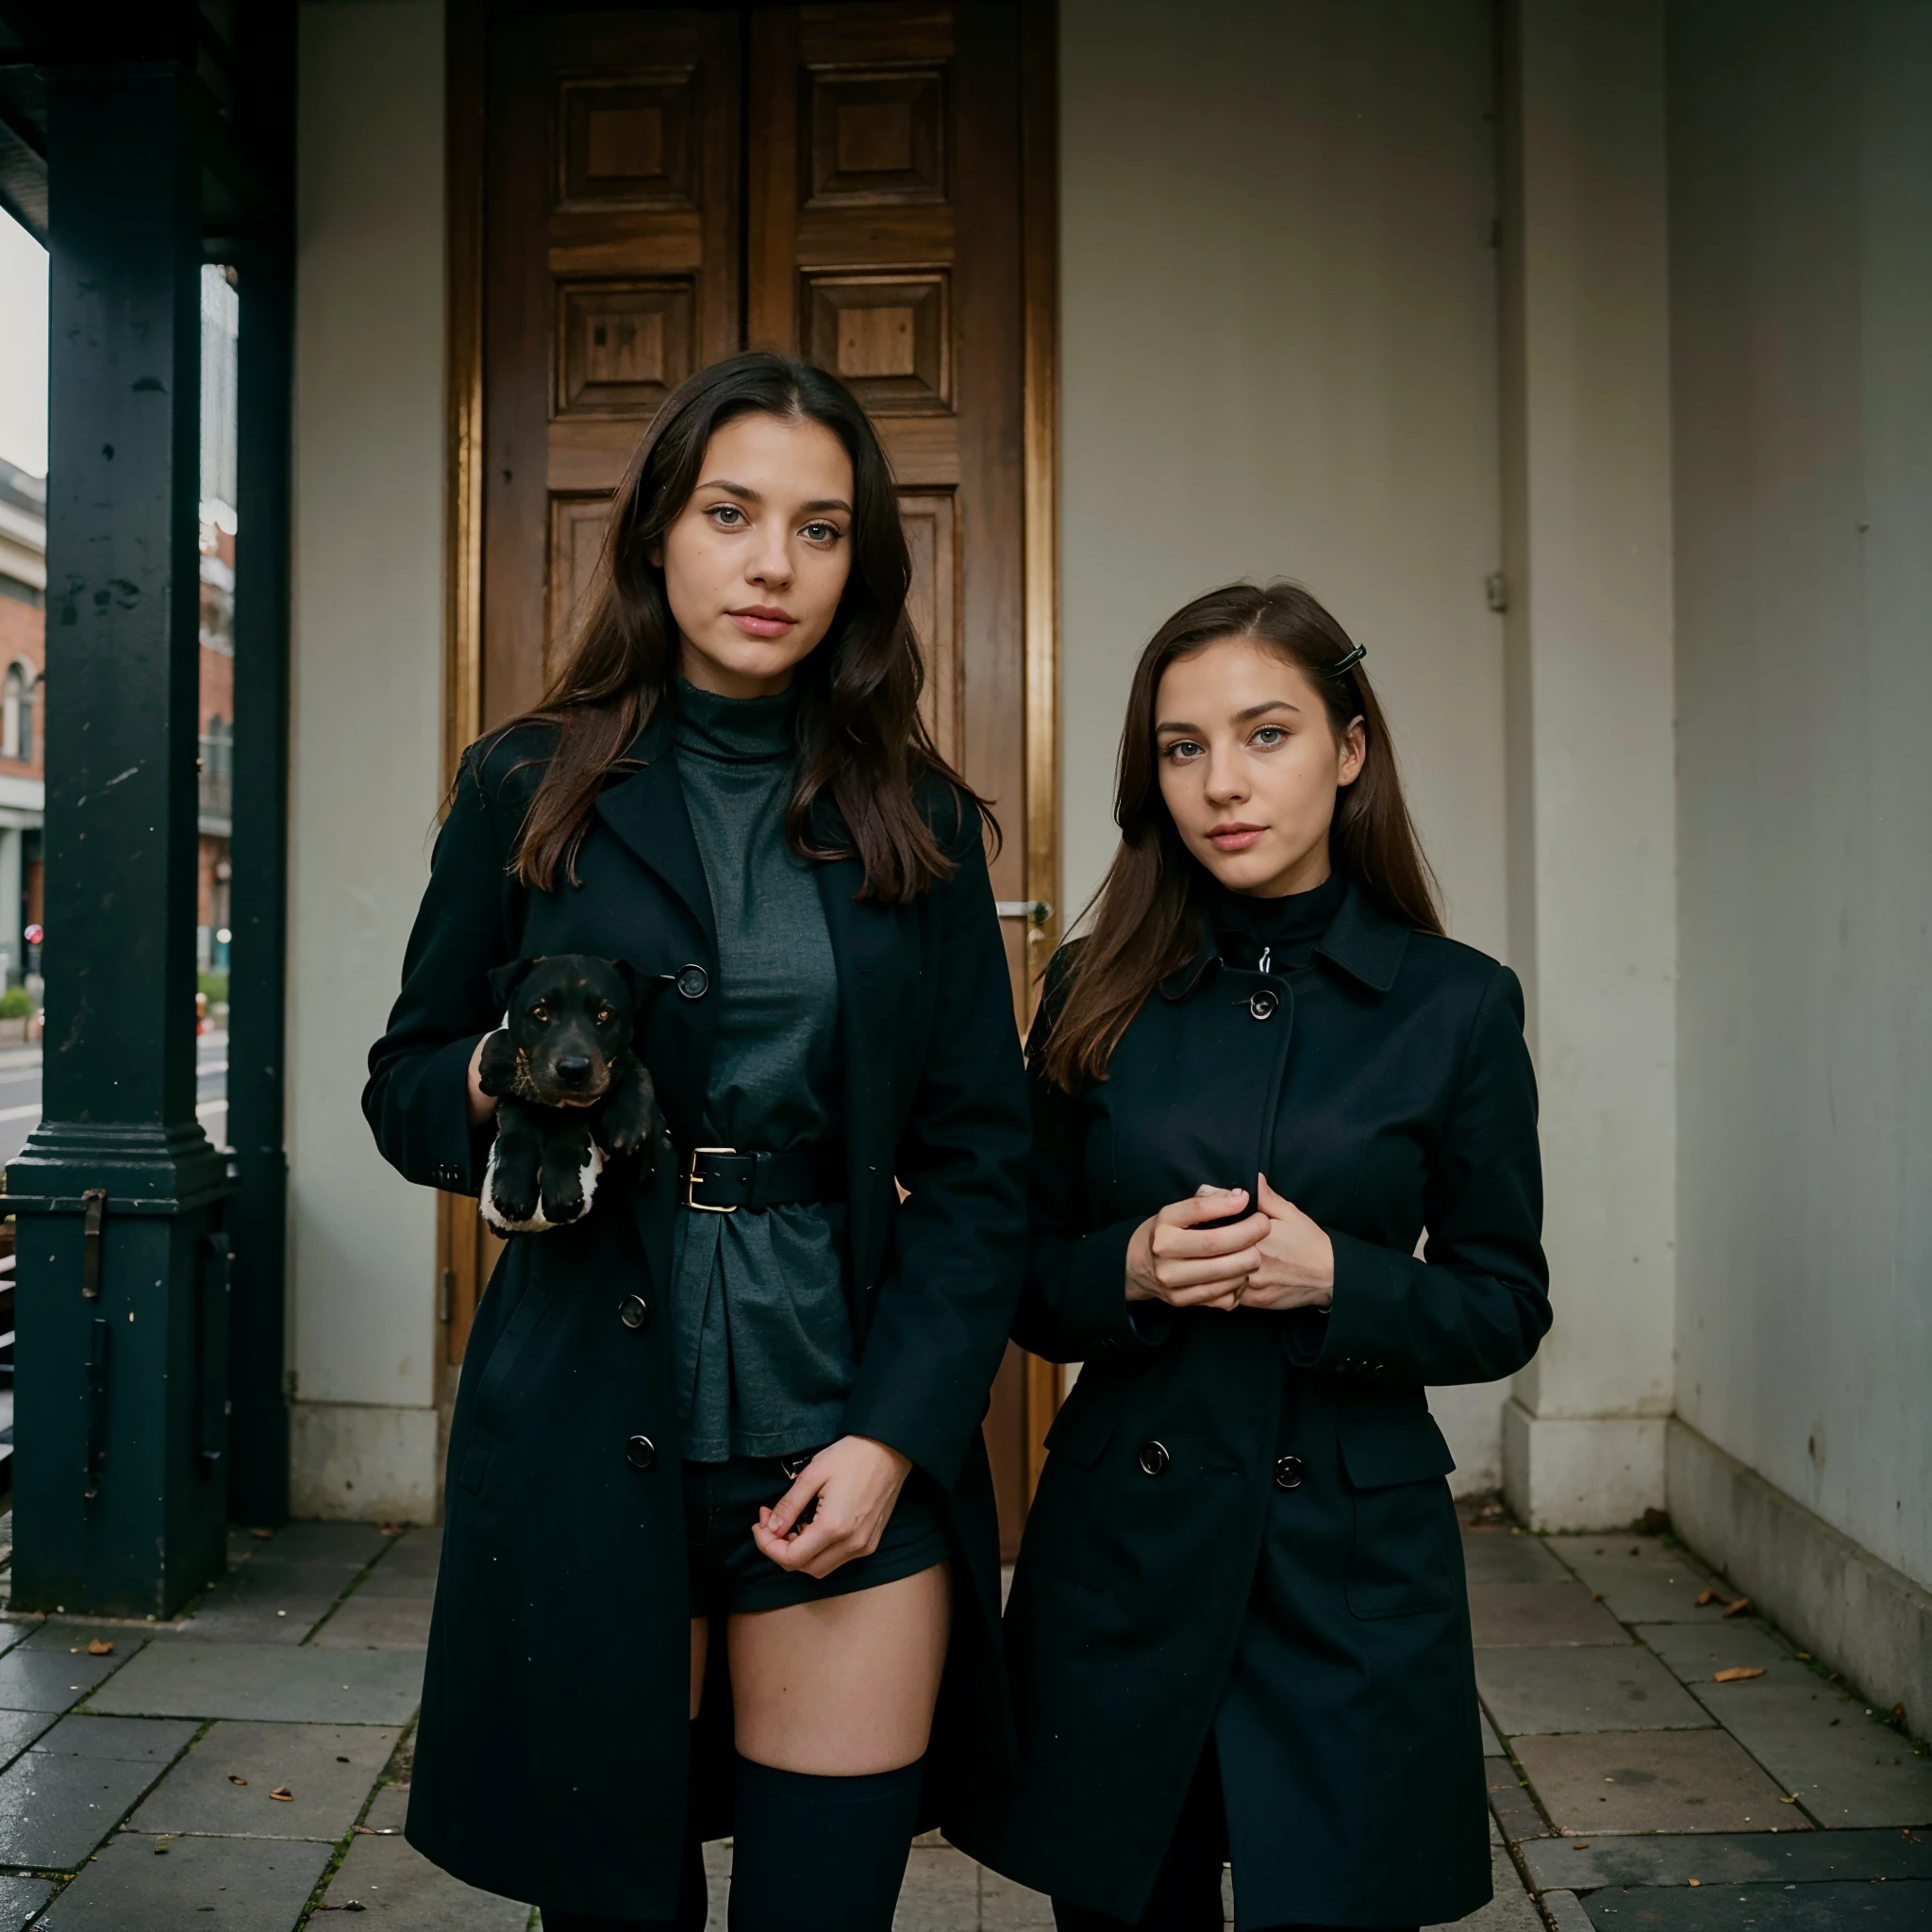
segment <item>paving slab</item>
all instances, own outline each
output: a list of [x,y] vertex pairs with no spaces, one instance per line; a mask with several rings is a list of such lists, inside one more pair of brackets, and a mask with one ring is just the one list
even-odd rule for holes
[[400,1832],[406,1824],[410,1788],[406,1782],[383,1785],[376,1790],[362,1823],[373,1831],[390,1833]]
[[1540,1888],[1565,1887],[1583,1892],[1601,1886],[1684,1886],[1694,1877],[1701,1886],[1747,1884],[1932,1880],[1932,1837],[1914,1840],[1896,1830],[1874,1830],[1741,1834],[1626,1836],[1577,1840],[1559,1838],[1529,1840],[1521,1847],[1532,1878]]
[[1541,1539],[1519,1529],[1463,1531],[1461,1540],[1467,1580],[1471,1584],[1557,1582],[1566,1580],[1567,1572],[1544,1547]]
[[1734,1739],[1721,1731],[1659,1731],[1524,1737],[1515,1741],[1516,1755],[1557,1830],[1578,1839],[1629,1832],[1734,1832],[1805,1827],[1807,1821]]
[[1507,1851],[1491,1850],[1493,1897],[1491,1902],[1455,1924],[1470,1932],[1542,1932],[1542,1921]]
[[36,1748],[42,1752],[82,1757],[116,1759],[150,1764],[157,1772],[170,1763],[189,1744],[201,1725],[195,1719],[157,1719],[102,1716],[81,1711],[60,1719],[42,1737]]
[[0,1875],[0,1932],[21,1932],[37,1916],[51,1895],[54,1888],[52,1881],[17,1875]]
[[1505,1840],[1512,1843],[1549,1833],[1550,1828],[1539,1810],[1530,1790],[1507,1757],[1496,1757],[1484,1760],[1490,1808]]
[[1487,1712],[1479,1708],[1478,1717],[1483,1757],[1487,1757],[1507,1756],[1506,1749],[1501,1737]]
[[344,1591],[356,1580],[355,1570],[323,1564],[287,1564],[274,1567],[251,1562],[208,1591],[176,1627],[185,1635],[248,1642],[299,1643],[327,1613]]
[[[390,1727],[225,1721],[216,1724],[148,1795],[129,1822],[135,1829],[151,1834],[186,1834],[337,1840],[349,1831],[393,1749],[400,1731]],[[291,1794],[284,1800],[271,1796],[276,1790]]]
[[91,1699],[91,1709],[118,1714],[174,1715],[305,1723],[398,1724],[408,1721],[420,1699],[423,1660],[421,1652],[324,1652],[316,1649],[208,1641],[183,1637],[166,1639],[151,1645]]
[[373,1595],[366,1584],[341,1604],[314,1633],[313,1647],[324,1650],[425,1650],[428,1640],[432,1603],[429,1596]]
[[530,1920],[531,1906],[469,1887],[434,1865],[399,1837],[358,1836],[330,1881],[322,1910],[343,1910],[356,1904],[369,1916],[356,1920],[358,1926],[392,1928],[392,1932],[524,1932]]
[[409,1574],[432,1583],[439,1569],[441,1551],[441,1532],[436,1528],[411,1527],[399,1537],[389,1541],[390,1546],[377,1561],[374,1574],[395,1576]]
[[1724,1684],[1692,1684],[1694,1695],[1819,1821],[1828,1826],[1932,1826],[1932,1757],[1915,1755],[1911,1741],[1866,1715],[1867,1707],[1794,1660],[1771,1664],[1762,1678]]
[[158,1763],[27,1751],[0,1778],[0,1864],[65,1871],[76,1870],[113,1829],[161,1768]]
[[3,1655],[33,1634],[42,1621],[38,1617],[5,1615],[0,1617],[0,1655]]
[[1054,1932],[1054,1921],[1050,1899],[981,1866],[979,1873],[980,1932]]
[[279,1528],[272,1538],[255,1541],[252,1562],[265,1567],[322,1563],[358,1571],[378,1557],[396,1540],[386,1537],[374,1524],[329,1522],[291,1523]]
[[1577,1582],[1566,1582],[1473,1584],[1468,1591],[1474,1644],[1487,1647],[1526,1645],[1541,1646],[1629,1644],[1632,1640],[1614,1617],[1600,1605],[1591,1602],[1591,1592]]
[[979,1869],[975,1862],[950,1845],[916,1845],[911,1852],[893,1921],[893,1932],[977,1932],[980,1919]]
[[1719,1669],[1768,1667],[1791,1660],[1791,1651],[1754,1619],[1742,1618],[1707,1627],[1701,1624],[1639,1624],[1634,1631],[1638,1639],[1656,1652],[1675,1675],[1687,1683],[1709,1682]]
[[1722,1620],[1722,1608],[1714,1605],[1699,1609],[1695,1599],[1712,1583],[1711,1574],[1681,1549],[1641,1537],[1563,1536],[1547,1539],[1550,1551],[1571,1568],[1624,1622],[1685,1622],[1700,1619]]
[[1655,1657],[1636,1646],[1478,1648],[1474,1654],[1478,1691],[1497,1726],[1505,1736],[1597,1731],[1707,1727],[1713,1720]]
[[80,1872],[42,1923],[48,1932],[291,1932],[331,1856],[330,1845],[300,1841],[194,1838],[172,1839],[165,1855],[157,1855],[153,1838],[123,1832]]
[[[26,1641],[0,1657],[0,1709],[60,1712],[69,1708],[129,1660],[129,1653],[118,1644],[115,1655],[100,1657],[73,1654],[66,1644],[40,1647]],[[146,1641],[142,1637],[129,1649],[136,1651]]]
[[438,1572],[433,1568],[392,1567],[392,1559],[385,1559],[365,1574],[356,1587],[352,1601],[364,1596],[428,1600],[434,1597]]
[[1733,1932],[1733,1928],[1751,1927],[1757,1932],[1923,1932],[1932,1922],[1932,1883],[1874,1883],[1842,1885],[1719,1887],[1676,1890],[1601,1890],[1583,1896],[1582,1906],[1591,1926],[1602,1932]]
[[9,1762],[57,1721],[55,1714],[50,1712],[0,1710],[0,1767]]
[[151,1639],[155,1627],[145,1623],[130,1623],[125,1620],[87,1620],[48,1616],[27,1635],[19,1648],[24,1652],[50,1652],[72,1655],[86,1655],[89,1643],[98,1641],[112,1644],[108,1669],[130,1657]]

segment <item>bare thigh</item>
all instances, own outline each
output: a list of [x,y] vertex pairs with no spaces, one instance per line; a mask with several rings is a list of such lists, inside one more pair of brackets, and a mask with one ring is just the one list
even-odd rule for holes
[[[847,1595],[731,1617],[727,1631],[738,1750],[745,1757],[772,1768],[814,1775],[861,1775],[900,1769],[925,1753],[949,1635],[951,1593],[948,1567],[940,1564],[908,1577]],[[694,1689],[702,1674],[694,1629]]]

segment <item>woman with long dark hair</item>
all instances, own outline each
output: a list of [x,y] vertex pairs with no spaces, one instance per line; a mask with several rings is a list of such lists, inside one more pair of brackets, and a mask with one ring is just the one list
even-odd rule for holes
[[1549,1324],[1534,1091],[1517,980],[1504,966],[1445,938],[1361,652],[1307,591],[1238,584],[1195,600],[1160,626],[1133,676],[1116,805],[1123,837],[1085,937],[1056,957],[1029,1047],[1036,1141],[1027,1281],[1014,1335],[1036,1353],[1084,1365],[1054,1427],[1006,1619],[1024,1776],[959,1807],[948,1830],[986,1862],[1052,1895],[1062,1932],[1207,1932],[1221,1925],[1224,1860],[1240,1927],[1412,1926],[1460,1919],[1491,1895],[1485,1793],[1458,1527],[1444,1476],[1453,1465],[1424,1385],[1492,1380],[1524,1365]]
[[537,710],[471,746],[460,763],[388,1032],[373,1050],[365,1108],[382,1152],[411,1181],[475,1195],[486,1176],[495,1111],[481,1071],[514,962],[574,954],[623,963],[641,989],[634,1040],[669,1124],[670,1144],[611,1171],[581,1218],[512,1237],[472,1328],[449,1441],[446,1522],[407,1828],[411,1843],[469,1883],[543,1906],[546,1932],[706,1924],[701,1840],[735,1834],[730,1924],[739,1932],[885,1932],[916,1826],[953,1785],[997,1779],[1012,1759],[997,1641],[999,1574],[992,1489],[978,1428],[1020,1285],[1027,1127],[1023,1074],[983,843],[991,820],[920,723],[921,659],[905,612],[910,568],[888,466],[863,410],[832,376],[774,355],[747,355],[700,373],[667,400],[621,488],[575,647]]

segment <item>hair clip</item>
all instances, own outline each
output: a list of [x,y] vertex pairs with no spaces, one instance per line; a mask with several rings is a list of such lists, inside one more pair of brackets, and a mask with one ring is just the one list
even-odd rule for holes
[[1363,660],[1366,655],[1365,645],[1357,644],[1346,656],[1325,668],[1324,675],[1338,676],[1348,671]]

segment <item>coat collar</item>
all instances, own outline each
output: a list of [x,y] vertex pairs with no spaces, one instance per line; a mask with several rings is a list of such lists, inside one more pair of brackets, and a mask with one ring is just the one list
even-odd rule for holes
[[[1327,932],[1315,946],[1314,953],[1372,992],[1384,995],[1394,986],[1409,939],[1409,930],[1381,908],[1352,880]],[[1158,991],[1170,1003],[1186,998],[1210,966],[1219,966],[1222,955],[1211,926],[1203,919],[1201,940],[1192,959],[1161,981]]]

